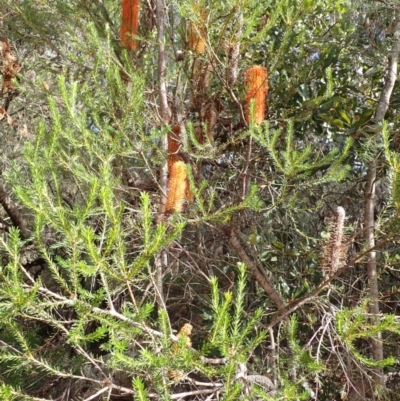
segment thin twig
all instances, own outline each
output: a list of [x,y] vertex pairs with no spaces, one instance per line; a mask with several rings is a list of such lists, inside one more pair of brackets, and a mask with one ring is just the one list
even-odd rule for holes
[[252,152],[252,144],[253,138],[251,134],[248,139],[247,151],[246,158],[242,173],[242,200],[243,202],[248,193],[249,183],[250,179],[249,181],[248,171],[250,163]]
[[184,398],[189,396],[205,394],[209,394],[214,393],[220,389],[218,388],[214,389],[206,390],[199,390],[186,392],[174,394],[169,397],[172,399],[177,399]]
[[89,397],[84,399],[83,401],[89,401],[94,399],[105,392],[111,389],[107,386],[108,387],[105,387],[100,390],[94,394]]

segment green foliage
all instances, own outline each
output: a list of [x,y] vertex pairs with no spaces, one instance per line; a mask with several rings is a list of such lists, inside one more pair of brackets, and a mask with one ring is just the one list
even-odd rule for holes
[[400,326],[395,315],[383,315],[378,324],[371,323],[371,318],[368,314],[368,303],[365,302],[354,309],[345,308],[344,310],[338,312],[336,318],[336,327],[339,338],[343,341],[357,360],[367,366],[372,367],[386,367],[395,364],[397,360],[393,357],[389,357],[379,361],[374,360],[360,353],[355,344],[359,339],[370,339],[377,335],[380,332],[390,332],[398,334],[400,333]]
[[141,379],[140,378],[136,378],[133,382],[133,385],[136,392],[136,396],[138,400],[143,401],[148,401],[148,398],[145,390],[144,385]]
[[[247,278],[244,264],[238,264],[238,281],[234,303],[232,292],[223,293],[223,299],[221,299],[216,279],[211,280],[213,310],[212,317],[213,322],[211,335],[208,341],[204,343],[201,351],[197,351],[189,347],[184,336],[179,336],[177,341],[171,341],[170,328],[168,318],[164,312],[160,312],[159,318],[160,338],[153,338],[153,343],[148,347],[140,351],[138,355],[128,356],[126,348],[113,348],[112,359],[112,366],[121,367],[135,375],[139,371],[147,372],[157,390],[166,395],[175,382],[181,380],[185,377],[184,372],[195,372],[201,375],[211,375],[223,378],[224,385],[220,388],[224,395],[224,399],[233,399],[242,393],[242,387],[237,381],[236,377],[239,364],[247,361],[249,356],[265,338],[265,332],[256,333],[262,314],[262,310],[257,310],[253,316],[244,317],[244,300]],[[207,354],[211,352],[215,355],[226,357],[223,365],[210,368],[202,358],[203,354]],[[139,397],[147,397],[139,376],[134,381],[134,387]]]
[[383,146],[384,152],[390,171],[388,175],[389,181],[389,186],[393,204],[397,210],[400,210],[400,158],[398,152],[391,149],[391,141],[389,128],[387,123],[385,121],[383,124],[382,130]]
[[[16,90],[9,99],[4,84],[1,91],[0,274],[0,399],[45,401],[73,393],[77,399],[108,398],[124,396],[139,400],[184,398],[190,390],[198,399],[247,400],[251,399],[278,400],[335,399],[373,369],[390,366],[399,356],[397,310],[374,317],[368,315],[362,243],[365,177],[369,161],[377,160],[376,238],[382,310],[397,301],[400,189],[398,145],[400,91],[396,84],[383,126],[372,121],[386,75],[386,60],[395,39],[390,27],[397,9],[391,1],[370,3],[341,0],[232,0],[166,1],[162,40],[154,2],[141,2],[138,50],[123,50],[119,38],[121,3],[113,0],[4,1],[2,5],[3,28],[20,64],[12,82]],[[351,245],[345,236],[343,247],[351,249],[360,265],[349,266],[339,282],[324,276],[320,266],[323,244],[320,238],[338,204],[346,209],[346,232],[353,236]],[[189,186],[195,200],[185,202],[184,211],[170,216],[161,212],[168,185],[166,138],[178,125],[182,140],[177,156],[186,162]],[[266,124],[248,127],[243,120],[244,70],[251,65],[264,65],[269,74]],[[382,332],[385,359],[377,362],[368,356],[369,341]],[[189,29],[194,26],[207,44],[202,55],[188,48]],[[279,310],[264,290],[265,279],[293,315]],[[169,118],[165,119],[160,108],[164,96],[161,83],[166,85]],[[158,68],[160,44],[165,44],[165,77]],[[190,336],[179,332],[189,322],[193,328]],[[358,371],[352,372],[343,361],[353,361]],[[2,54],[2,85],[4,81],[6,57]],[[235,80],[228,79],[230,67],[235,66]],[[232,233],[242,249],[232,246]],[[349,383],[343,391],[343,376]],[[360,306],[352,309],[355,298]]]
[[[334,181],[337,182],[343,180],[346,176],[350,166],[342,165],[348,156],[352,143],[351,139],[348,139],[341,153],[337,148],[333,148],[328,154],[321,158],[312,160],[313,152],[311,143],[303,149],[295,150],[294,139],[294,124],[290,122],[287,130],[287,134],[283,133],[282,130],[275,130],[270,134],[268,124],[265,125],[264,132],[253,132],[255,139],[262,143],[268,151],[275,166],[287,181],[297,180],[301,180],[314,174],[320,170],[327,170],[323,177],[308,182],[307,185],[317,185],[326,182]],[[285,150],[280,149],[277,142],[282,140],[283,136],[286,143]]]
[[[254,339],[250,340],[249,335],[257,325],[262,315],[262,309],[257,309],[245,325],[243,314],[246,289],[246,273],[245,266],[239,262],[238,267],[238,282],[236,292],[234,295],[230,292],[225,293],[222,300],[218,292],[217,282],[215,278],[211,279],[212,295],[213,295],[212,302],[213,310],[215,314],[215,320],[211,334],[210,342],[214,346],[220,347],[223,356],[228,357],[235,357],[235,364],[238,361],[245,362],[250,351],[258,346],[265,337],[265,333],[261,332]],[[230,311],[233,307],[233,313]]]
[[296,316],[297,315],[293,315],[290,320],[288,324],[288,329],[289,341],[290,347],[294,357],[293,362],[294,366],[302,368],[311,373],[317,373],[322,371],[324,367],[323,364],[317,362],[311,355],[309,350],[301,347],[298,340],[298,320]]

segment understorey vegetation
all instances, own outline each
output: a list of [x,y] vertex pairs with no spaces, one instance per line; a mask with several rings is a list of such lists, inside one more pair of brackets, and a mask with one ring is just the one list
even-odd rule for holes
[[0,399],[5,401],[132,400],[266,401],[397,400],[400,393],[400,268],[399,245],[400,219],[400,88],[397,81],[400,46],[400,6],[396,0],[163,0],[3,0],[0,4]]

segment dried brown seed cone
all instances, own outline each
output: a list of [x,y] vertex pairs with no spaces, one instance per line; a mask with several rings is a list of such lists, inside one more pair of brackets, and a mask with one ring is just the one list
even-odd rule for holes
[[330,238],[323,250],[322,269],[329,275],[334,274],[338,269],[342,267],[346,259],[347,249],[343,241],[345,237],[343,233],[344,228],[345,212],[344,208],[339,206],[334,216],[330,229]]
[[217,111],[215,106],[214,103],[210,102],[210,103],[206,105],[202,114],[202,117],[203,121],[206,125],[207,132],[213,137],[214,135],[214,129],[217,122]]
[[135,50],[138,44],[134,37],[138,35],[139,21],[139,12],[140,0],[122,0],[122,12],[120,34],[120,39],[123,47],[129,50]]
[[200,122],[196,122],[193,128],[195,136],[199,144],[204,144],[206,140],[205,134],[203,130],[202,126]]
[[266,68],[261,66],[254,66],[247,69],[245,73],[246,102],[245,107],[245,114],[246,122],[250,123],[251,100],[254,100],[254,123],[259,125],[263,122],[265,118],[266,106],[266,98],[268,89],[268,85],[267,78],[268,76]]
[[182,212],[186,195],[187,185],[187,171],[186,164],[182,161],[179,160],[172,164],[170,171],[170,174],[168,182],[168,189],[166,207],[166,212]]
[[15,53],[11,48],[9,41],[6,39],[0,41],[0,54],[2,63],[2,67],[1,72],[3,76],[3,81],[1,91],[3,94],[13,89],[14,87],[13,82],[12,84],[12,79],[16,77],[21,67],[18,61],[18,59]]
[[233,43],[227,45],[227,58],[226,77],[228,85],[232,86],[236,83],[238,75],[238,67],[240,55],[240,41],[242,33],[243,23],[243,15],[241,12],[238,16],[237,30],[235,34],[233,39]]

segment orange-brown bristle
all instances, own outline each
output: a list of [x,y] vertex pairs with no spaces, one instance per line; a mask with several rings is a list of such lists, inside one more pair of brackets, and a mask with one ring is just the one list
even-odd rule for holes
[[187,185],[187,169],[186,165],[183,161],[179,160],[171,164],[170,174],[168,182],[168,189],[166,207],[166,212],[182,212],[185,199],[186,195]]
[[137,41],[134,37],[138,35],[139,21],[139,10],[140,0],[122,0],[122,10],[121,27],[120,36],[121,42],[124,47],[129,50],[135,50],[137,47]]
[[[205,52],[206,46],[205,44],[206,34],[207,33],[205,24],[207,16],[205,10],[200,10],[199,14],[200,16],[201,23],[191,22],[189,26],[189,49],[197,53],[202,54]],[[195,2],[194,7],[195,11],[199,6]]]
[[247,69],[245,73],[246,102],[245,109],[245,114],[246,122],[250,123],[251,106],[251,102],[254,98],[254,123],[259,125],[263,122],[265,118],[266,106],[266,98],[268,89],[267,74],[267,68],[260,66],[254,66]]

